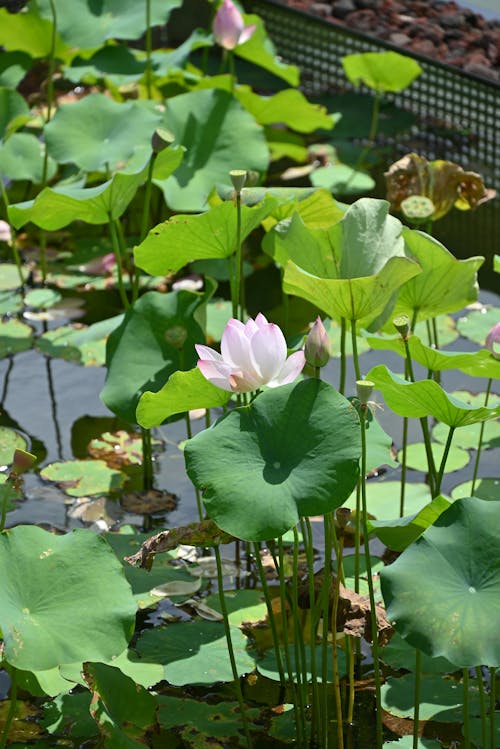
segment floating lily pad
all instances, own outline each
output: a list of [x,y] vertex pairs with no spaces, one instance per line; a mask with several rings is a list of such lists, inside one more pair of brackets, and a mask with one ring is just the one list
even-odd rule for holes
[[[437,315],[436,320],[439,344],[441,346],[446,346],[455,341],[459,336],[456,326],[455,319],[449,315]],[[427,330],[427,325],[425,321],[417,322],[415,329],[415,334],[419,336],[421,340],[426,340],[428,343]],[[387,324],[392,325],[392,321]]]
[[449,501],[441,495],[439,495],[417,513],[392,520],[387,520],[379,521],[368,519],[368,530],[372,532],[389,548],[396,551],[402,551],[412,543],[429,527],[433,524],[436,520],[449,506]]
[[[195,621],[171,624],[164,628],[144,631],[137,642],[136,649],[143,660],[164,664],[164,678],[171,684],[179,686],[187,684],[210,684],[220,681],[231,682],[233,678],[223,626],[220,622]],[[231,637],[235,654],[237,669],[240,675],[253,671],[255,665],[253,659],[246,653],[247,639],[237,627],[231,627]]]
[[[0,535],[0,588],[2,603],[0,622],[4,643],[4,659],[14,667],[27,670],[46,670],[64,663],[80,662],[84,660],[107,661],[123,652],[132,634],[135,622],[136,605],[120,564],[104,539],[90,531],[78,530],[58,537],[35,526],[18,526]],[[58,626],[64,620],[64,627]]]
[[40,475],[44,478],[56,482],[69,496],[81,497],[118,491],[124,484],[127,478],[122,472],[110,469],[103,460],[73,460],[53,463],[43,468]]
[[[103,433],[100,437],[92,439],[89,444],[87,450],[91,457],[98,459],[104,460],[109,467],[119,470],[122,467],[128,465],[141,465],[143,456],[142,451],[142,439],[140,435],[122,430],[113,433],[109,432]],[[159,440],[153,440],[155,449],[161,444]]]
[[123,314],[101,321],[88,326],[77,323],[50,330],[45,333],[36,340],[36,346],[41,352],[51,356],[60,358],[86,366],[101,366],[105,364],[106,348],[106,342],[108,335],[120,325],[123,319]]
[[35,289],[31,290],[25,295],[24,300],[26,306],[41,309],[47,309],[58,303],[62,298],[60,293],[55,290],[48,288],[44,289]]
[[[500,499],[500,479],[496,478],[481,478],[476,483],[473,496],[477,497],[484,500],[489,500],[496,501]],[[452,491],[451,495],[453,499],[457,499],[472,496],[472,481],[467,481],[456,486]]]
[[369,174],[355,169],[345,164],[338,163],[330,166],[320,167],[314,170],[310,176],[310,180],[313,185],[318,188],[326,188],[335,195],[357,195],[371,191],[375,187],[375,182]]
[[[424,442],[410,444],[407,446],[406,457],[406,464],[408,468],[424,472],[428,472],[428,465]],[[470,457],[469,452],[452,444],[447,457],[445,468],[445,473],[449,473],[463,468],[469,463]],[[435,465],[439,467],[444,453],[445,446],[440,443],[432,442],[432,449]],[[402,451],[399,451],[398,456],[399,461],[402,462]]]
[[[394,518],[399,515],[400,496],[401,486],[399,481],[369,480],[366,485],[367,497],[367,507],[368,513],[379,520]],[[429,488],[425,483],[407,483],[405,489],[405,502],[404,506],[405,514],[417,513],[431,500]],[[356,497],[354,493],[343,505],[353,510],[356,506]]]
[[341,505],[347,498],[356,484],[359,470],[360,430],[356,412],[346,399],[323,381],[312,379],[268,390],[257,397],[249,407],[237,409],[222,417],[213,427],[198,434],[186,444],[185,455],[188,474],[196,486],[205,490],[203,500],[209,515],[221,529],[246,540],[255,541],[275,538],[296,525],[300,516],[320,515]]
[[[263,595],[261,591],[257,590],[243,590],[229,591],[225,590],[224,596],[230,623],[235,626],[240,626],[245,622],[254,622],[265,619],[267,615],[267,608],[265,603],[263,603]],[[220,599],[219,594],[212,594],[204,599],[207,605],[221,613]]]
[[0,466],[6,466],[11,464],[13,460],[15,450],[18,449],[27,450],[27,442],[23,436],[13,429],[4,426],[0,426]]
[[[0,279],[0,291],[12,290],[17,289],[21,286],[18,268],[14,263],[2,263],[0,266],[1,270]],[[26,271],[23,271],[26,281],[27,275]]]
[[[419,714],[419,720],[424,720],[450,723],[461,722],[463,715],[463,686],[459,682],[437,676],[430,675],[422,677],[420,691]],[[390,676],[382,687],[382,707],[393,715],[403,718],[414,718],[415,676],[411,673],[397,679]],[[470,690],[469,697],[469,712],[474,714],[479,708],[479,702],[477,692]]]
[[[241,713],[237,703],[219,702],[212,704],[191,699],[174,697],[166,695],[160,695],[156,698],[159,705],[159,720],[162,727],[175,729],[175,733],[182,738],[184,746],[194,749],[206,749],[219,746],[246,746],[246,740],[243,731]],[[262,726],[251,723],[260,718],[261,712],[259,708],[251,708],[245,707],[246,720],[251,722],[250,728],[252,732],[262,730]]]
[[[3,315],[15,313],[19,311],[23,308],[23,302],[22,295],[15,291],[0,291],[0,315]],[[3,271],[3,266],[1,266]]]
[[471,497],[456,500],[417,541],[408,547],[395,562],[381,571],[381,585],[388,617],[397,631],[413,646],[432,656],[443,656],[459,667],[470,667],[481,664],[498,667],[500,661],[500,643],[498,639],[497,622],[500,615],[500,567],[491,562],[500,558],[500,537],[498,533],[498,503]]
[[492,327],[500,321],[500,308],[496,307],[484,307],[480,310],[476,310],[466,311],[465,315],[459,317],[457,321],[457,328],[461,335],[483,346],[484,346],[486,337]]
[[97,735],[98,729],[89,712],[90,703],[92,695],[89,690],[77,692],[58,694],[52,701],[44,703],[41,725],[48,733],[58,735],[70,732],[72,736],[82,738],[90,738]]
[[[415,648],[412,647],[396,632],[389,643],[380,651],[380,656],[384,662],[392,668],[397,670],[402,669],[413,671],[415,670]],[[457,672],[457,667],[446,659],[442,657],[431,657],[421,652],[420,661],[420,668],[422,673],[427,674],[436,673],[440,674]]]
[[[16,500],[20,499],[20,494],[14,488],[11,483],[7,481],[7,475],[3,474],[0,474],[0,510],[4,507],[6,512],[13,511],[16,507]],[[0,445],[1,443],[1,431],[0,433]],[[1,464],[1,456],[0,458],[0,466]]]
[[0,358],[7,356],[29,349],[33,344],[33,331],[30,326],[15,319],[8,319],[4,321],[0,321]]

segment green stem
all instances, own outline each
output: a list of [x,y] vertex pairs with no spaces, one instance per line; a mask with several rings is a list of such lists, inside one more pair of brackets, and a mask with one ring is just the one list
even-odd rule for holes
[[145,38],[146,60],[146,68],[145,72],[146,84],[146,91],[148,100],[152,98],[152,67],[151,63],[152,47],[151,9],[151,0],[146,0],[146,33]]
[[228,50],[228,64],[229,72],[231,80],[230,84],[231,88],[230,89],[232,94],[234,94],[235,88],[236,77],[235,75],[234,54],[232,50]]
[[[49,53],[48,64],[47,95],[47,111],[45,121],[46,125],[51,120],[54,95],[54,86],[55,54],[57,31],[57,15],[54,0],[49,0],[52,18],[52,23],[51,44]],[[42,188],[46,185],[48,168],[48,151],[45,143],[41,184]]]
[[317,631],[316,598],[314,568],[314,551],[312,527],[308,517],[301,517],[301,525],[308,570],[309,603],[310,617],[310,629],[309,633],[310,645],[310,664],[312,688],[311,740],[313,742],[317,739],[320,745],[324,744],[321,721],[318,713],[320,705],[316,663],[316,647]]
[[[481,422],[479,438],[477,452],[474,465],[473,477],[472,480],[471,495],[474,495],[475,487],[477,480],[479,465],[481,454],[485,425],[485,421]],[[484,406],[486,407],[488,403],[493,379],[489,378],[485,396]]]
[[442,479],[445,469],[446,463],[451,445],[455,429],[455,427],[450,427],[449,430],[447,439],[440,466],[437,477],[435,487],[435,494],[436,496],[440,493]]
[[408,429],[408,417],[403,417],[403,428],[402,449],[401,472],[400,501],[399,516],[403,518],[404,514],[405,490],[406,486],[407,464],[407,451]]
[[347,361],[346,352],[346,320],[343,316],[341,319],[340,348],[340,368],[339,391],[343,395],[345,391],[346,375],[346,359]]
[[157,157],[157,153],[153,153],[151,156],[148,167],[148,172],[145,187],[144,199],[140,233],[140,243],[146,238],[150,222],[151,197],[152,191],[152,182],[155,162]]
[[331,624],[332,636],[333,686],[337,717],[337,745],[338,749],[343,749],[344,745],[343,728],[343,718],[342,703],[340,691],[337,644],[336,640],[337,626],[337,618],[340,588],[340,581],[343,577],[343,568],[342,564],[344,540],[344,535],[342,531],[339,540],[337,562],[337,574],[335,582],[332,610]]
[[419,739],[419,720],[420,698],[421,674],[421,651],[416,648],[415,655],[415,677],[414,700],[413,736],[413,749],[418,749]]
[[11,680],[10,691],[10,703],[8,712],[5,720],[4,727],[0,740],[0,749],[6,749],[8,735],[11,724],[15,716],[17,707],[17,669],[11,666],[11,672],[10,676]]
[[235,299],[233,302],[233,310],[236,309],[236,317],[243,322],[245,300],[244,295],[243,270],[243,258],[241,236],[241,192],[236,192],[236,216],[237,220],[236,239],[236,268]]
[[306,721],[305,714],[305,709],[308,702],[308,697],[307,693],[308,685],[308,678],[307,661],[302,626],[302,619],[301,612],[298,601],[298,592],[299,570],[298,566],[299,544],[298,528],[294,526],[293,531],[294,535],[293,554],[292,591],[292,614],[294,625],[294,638],[295,652],[296,670],[298,678],[300,672],[300,682],[297,678],[299,690],[301,688],[302,702],[304,713],[304,726]]
[[488,741],[488,726],[486,706],[485,696],[484,681],[481,667],[477,665],[476,670],[475,668],[479,695],[481,723],[482,748],[486,749]]
[[[203,521],[204,518],[203,513],[203,508],[200,491],[195,485],[195,493],[199,520]],[[188,411],[185,414],[186,432],[188,440],[192,439],[192,432],[191,423]]]
[[470,749],[470,733],[469,710],[469,675],[468,668],[464,668],[463,671],[463,731],[464,741],[463,743],[464,749]]
[[355,557],[354,561],[355,567],[354,571],[355,585],[355,592],[359,594],[360,566],[360,546],[361,524],[361,486],[359,481],[356,490],[355,524]]
[[240,708],[242,722],[245,734],[248,749],[252,749],[252,744],[243,696],[241,688],[240,679],[237,668],[232,641],[227,608],[224,593],[224,587],[222,567],[219,546],[214,546],[214,553],[216,561],[219,598],[230,660],[238,703]]
[[322,640],[322,711],[323,735],[328,744],[328,644],[329,617],[330,597],[331,575],[332,540],[332,530],[333,522],[332,513],[326,513],[324,517],[324,564],[322,598],[322,619],[323,623]]
[[268,585],[260,554],[260,548],[259,543],[254,542],[254,552],[260,579],[268,613],[276,658],[282,688],[286,687],[286,681],[281,654],[280,642],[278,632],[276,620],[273,609]]
[[360,380],[361,378],[359,363],[358,351],[357,346],[357,341],[356,320],[352,318],[351,323],[351,329],[352,345],[354,365],[355,370],[356,380]]
[[366,430],[365,426],[367,410],[367,405],[361,406],[361,442],[362,452],[360,481],[361,485],[362,515],[364,543],[365,559],[369,591],[372,637],[372,650],[374,670],[376,701],[376,721],[377,749],[381,749],[382,745],[382,718],[381,687],[378,646],[378,632],[370,554],[369,543],[369,537],[367,521],[366,480]]
[[108,217],[109,221],[108,222],[112,246],[117,266],[118,289],[124,310],[126,311],[131,307],[125,291],[123,280],[123,273],[121,252],[116,230],[116,226],[109,212]]
[[152,453],[151,434],[150,429],[141,428],[143,461],[143,487],[144,491],[150,491],[153,487],[153,468]]
[[489,670],[490,676],[490,708],[489,712],[490,716],[490,749],[495,749],[496,719],[495,711],[496,705],[496,668],[491,666]]

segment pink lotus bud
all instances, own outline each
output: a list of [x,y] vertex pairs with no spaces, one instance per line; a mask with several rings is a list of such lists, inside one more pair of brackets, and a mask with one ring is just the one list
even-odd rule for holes
[[304,352],[300,350],[287,357],[287,346],[283,333],[277,325],[269,322],[260,312],[254,320],[250,318],[245,324],[234,318],[230,319],[223,333],[221,343],[221,353],[203,345],[195,345],[199,358],[198,367],[206,379],[216,386],[227,391],[241,393],[254,391],[264,386],[275,387],[293,382],[303,369],[305,362]]
[[326,330],[319,315],[307,336],[305,343],[304,350],[306,361],[309,365],[316,368],[323,367],[328,363],[330,356],[330,341]]
[[231,50],[247,41],[252,35],[256,28],[256,25],[245,26],[242,15],[231,0],[223,0],[216,13],[213,24],[213,32],[216,42],[226,50]]
[[4,220],[0,220],[0,241],[3,241],[9,243],[11,242],[12,238],[10,225]]
[[486,348],[490,351],[494,358],[500,360],[500,322],[492,327],[486,338]]

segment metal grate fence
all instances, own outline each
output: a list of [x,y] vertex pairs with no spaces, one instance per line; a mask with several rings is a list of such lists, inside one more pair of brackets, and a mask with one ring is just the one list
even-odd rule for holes
[[[460,163],[463,167],[479,171],[489,185],[500,188],[500,85],[413,54],[422,66],[423,72],[404,92],[386,95],[394,104],[415,114],[419,122],[410,137],[418,140],[418,151],[429,159],[438,158],[449,159]],[[262,17],[279,54],[286,62],[297,65],[301,70],[301,87],[307,95],[312,96],[328,92],[354,90],[344,73],[340,58],[348,54],[389,49],[408,54],[399,48],[324,20],[287,7],[270,0],[249,0],[247,7]]]

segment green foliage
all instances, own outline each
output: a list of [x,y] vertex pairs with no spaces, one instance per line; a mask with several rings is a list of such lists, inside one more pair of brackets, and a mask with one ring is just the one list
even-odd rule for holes
[[358,86],[360,82],[379,93],[388,92],[399,92],[408,87],[422,72],[421,66],[413,59],[392,51],[385,52],[372,52],[348,55],[342,58],[342,63],[345,72],[352,84]]
[[26,350],[32,347],[33,343],[33,331],[31,327],[14,318],[0,321],[0,359],[6,356],[10,356],[17,352]]
[[277,56],[275,50],[274,46],[267,34],[262,20],[259,16],[251,14],[243,14],[245,25],[256,25],[256,28],[249,40],[235,48],[235,54],[244,59],[263,68],[274,75],[284,80],[291,86],[296,87],[299,83],[299,69],[295,66],[282,63]]
[[58,483],[68,495],[76,497],[84,497],[90,495],[107,493],[116,491],[122,487],[126,479],[124,473],[109,468],[103,460],[75,460],[52,463],[43,468],[41,472],[42,477]]

